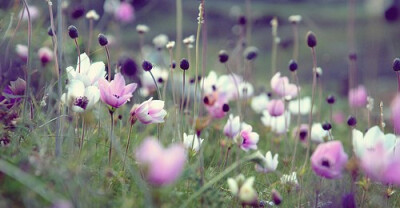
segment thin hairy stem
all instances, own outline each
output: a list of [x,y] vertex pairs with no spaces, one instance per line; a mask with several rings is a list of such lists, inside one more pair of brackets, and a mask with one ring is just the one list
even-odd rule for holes
[[112,140],[114,140],[113,136],[114,126],[114,111],[113,113],[110,109],[110,119],[111,123],[110,130],[110,142],[108,156],[108,163],[109,167],[111,167],[112,153],[112,146],[114,141]]
[[132,123],[130,126],[130,127],[128,135],[128,140],[125,151],[122,170],[123,172],[125,168],[126,158],[129,148],[131,137],[131,133],[133,125]]
[[90,19],[89,22],[89,30],[88,45],[86,51],[87,54],[90,54],[91,45],[93,33],[93,19]]
[[107,59],[108,73],[108,80],[110,83],[111,79],[111,69],[110,56],[109,51],[107,45],[105,45],[104,48],[106,52]]
[[31,49],[32,29],[32,25],[30,13],[27,2],[26,0],[22,0],[25,6],[26,11],[28,16],[28,49],[27,66],[25,75],[26,77],[27,83],[26,81],[26,86],[24,102],[23,114],[23,118],[25,121],[26,116],[25,114],[27,109],[28,101],[30,94],[31,73],[31,55],[32,49]]
[[77,38],[75,38],[74,41],[76,48],[78,56],[78,71],[80,74],[81,65],[80,50],[78,42],[77,43]]

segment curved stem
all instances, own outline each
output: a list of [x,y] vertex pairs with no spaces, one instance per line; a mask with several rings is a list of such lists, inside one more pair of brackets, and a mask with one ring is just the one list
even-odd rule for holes
[[131,137],[131,133],[133,125],[132,123],[130,126],[130,127],[128,135],[128,140],[126,148],[123,162],[123,166],[122,171],[124,171],[125,167],[126,158],[130,143]]
[[108,45],[104,46],[106,52],[107,58],[107,60],[108,64],[107,62],[108,70],[108,80],[110,83],[111,79],[111,71],[110,56],[109,51],[107,46]]
[[296,70],[293,74],[297,87],[298,95],[297,94],[298,100],[298,108],[297,123],[297,127],[299,132],[296,134],[295,139],[295,145],[293,153],[293,157],[291,163],[291,169],[290,167],[291,172],[293,171],[294,163],[294,162],[296,158],[297,149],[299,137],[300,129],[300,117],[301,119],[300,110],[301,105],[300,98],[300,89],[299,81]]
[[27,61],[26,78],[27,81],[26,86],[24,102],[23,115],[23,119],[25,119],[26,115],[25,117],[26,109],[28,104],[27,99],[29,98],[30,94],[31,71],[31,48],[32,30],[32,25],[30,13],[26,0],[23,0],[28,17],[28,54]]
[[157,81],[156,81],[154,76],[152,72],[150,70],[149,72],[152,78],[156,88],[157,89],[158,97],[159,100],[162,100],[160,90],[158,86]]

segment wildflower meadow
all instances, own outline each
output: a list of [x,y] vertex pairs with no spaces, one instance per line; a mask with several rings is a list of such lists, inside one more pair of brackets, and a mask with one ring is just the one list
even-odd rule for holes
[[61,208],[100,207],[152,207],[169,208],[182,207],[274,207],[323,208],[334,207],[353,208],[400,207],[400,57],[400,0],[109,0],[0,0],[0,207],[38,207]]

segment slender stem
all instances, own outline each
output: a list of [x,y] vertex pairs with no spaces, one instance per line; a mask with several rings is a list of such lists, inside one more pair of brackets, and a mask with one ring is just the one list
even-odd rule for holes
[[400,74],[397,70],[396,74],[397,76],[398,86],[398,91],[400,94]]
[[239,117],[240,118],[242,119],[241,112],[241,98],[239,88],[239,86],[237,82],[236,78],[230,69],[228,64],[226,63],[225,62],[225,67],[227,71],[230,75],[232,78],[234,82],[235,87],[237,92],[237,109]]
[[298,35],[299,37],[298,32],[298,24],[296,23],[294,23],[292,24],[293,28],[293,37],[294,41],[293,56],[292,55],[293,60],[298,60],[299,46]]
[[130,143],[131,137],[131,133],[133,125],[132,123],[130,126],[128,137],[128,140],[126,148],[123,162],[123,166],[122,171],[124,171],[125,167],[126,158],[128,151]]
[[228,157],[231,149],[231,145],[230,147],[229,145],[224,159],[223,169],[225,169],[227,163]]
[[89,32],[88,45],[86,51],[87,54],[90,54],[90,51],[92,39],[93,33],[93,19],[90,19],[89,22]]
[[[277,33],[277,23],[272,25],[272,44],[271,61],[271,65],[272,75],[274,75],[276,71],[277,52],[278,48],[277,41],[278,36]],[[272,21],[276,20],[277,22],[276,17]]]
[[79,143],[80,145],[79,144],[80,148],[80,153],[81,153],[83,146],[84,139],[85,127],[85,120],[83,114],[82,117],[82,125],[81,132],[82,130],[81,134],[81,138]]
[[142,59],[145,59],[143,51],[144,41],[144,36],[145,38],[144,34],[140,33],[139,36],[139,42],[140,46],[139,44],[140,50],[140,52]]
[[318,208],[319,199],[319,195],[321,187],[322,181],[322,177],[321,179],[320,177],[319,182],[317,186],[315,199],[315,203],[314,207],[317,208]]
[[182,114],[184,108],[184,104],[185,98],[184,100],[185,96],[185,84],[186,80],[185,75],[185,70],[183,70],[183,76],[182,91],[182,96],[180,110]]
[[112,152],[112,148],[114,137],[113,139],[114,123],[114,111],[113,113],[110,109],[111,128],[110,126],[110,143],[108,155],[109,159],[108,157],[108,164],[111,168]]
[[256,152],[250,155],[249,155],[238,161],[237,161],[227,168],[222,172],[213,178],[203,186],[197,191],[190,196],[180,207],[184,208],[185,207],[189,207],[190,202],[192,201],[203,194],[203,193],[214,185],[214,184],[222,179],[237,167],[241,165],[240,164],[250,161],[257,157],[258,152]]
[[162,99],[159,87],[158,86],[157,81],[156,81],[154,76],[152,72],[150,70],[149,72],[152,78],[156,88],[157,89],[158,97],[159,100],[163,100]]
[[179,59],[181,55],[182,39],[182,34],[183,28],[182,30],[183,15],[182,0],[176,0],[176,57]]
[[301,104],[300,97],[300,88],[298,76],[296,70],[293,74],[297,87],[298,96],[297,94],[298,99],[298,107],[297,124],[297,128],[299,132],[296,134],[295,139],[295,145],[293,153],[293,157],[291,163],[291,173],[293,170],[294,166],[294,162],[296,158],[296,157],[298,142],[300,135],[300,120],[301,116],[300,111]]
[[311,48],[313,60],[313,78],[312,91],[312,95],[311,106],[309,116],[309,122],[307,138],[307,148],[305,160],[302,168],[304,169],[305,168],[307,164],[310,151],[311,141],[310,143],[311,138],[312,128],[311,129],[312,123],[312,118],[313,108],[315,100],[316,81],[317,77],[316,71],[317,63],[316,59],[315,48]]
[[193,115],[193,127],[195,127],[196,120],[198,115],[197,114],[196,107],[198,103],[197,91],[198,85],[198,81],[197,76],[198,78],[199,59],[199,43],[201,27],[201,23],[198,23],[196,38],[195,51],[195,87],[194,98]]
[[23,0],[28,17],[28,53],[26,74],[26,80],[27,80],[25,93],[23,113],[23,119],[25,120],[26,115],[25,115],[27,108],[28,103],[27,100],[29,99],[30,93],[31,72],[31,54],[32,50],[31,48],[32,30],[32,25],[30,13],[28,5],[26,1],[27,0]]
[[[25,5],[23,5],[22,8],[21,14],[18,21],[15,29],[10,39],[7,44],[5,55],[4,61],[7,62],[8,62],[9,49],[11,44],[13,41],[20,27],[22,20],[23,16],[24,18],[25,10]],[[7,68],[8,69],[10,66],[7,67]],[[1,68],[0,71],[1,73]]]
[[111,79],[111,71],[110,56],[109,51],[107,45],[105,45],[104,48],[106,52],[107,58],[107,60],[108,64],[107,62],[108,70],[108,80],[110,83]]
[[251,43],[251,39],[252,23],[252,17],[251,4],[251,0],[246,0],[246,17],[247,21],[246,28],[247,26],[246,31],[247,45],[250,45]]
[[77,40],[77,38],[74,39],[74,40],[78,55],[78,71],[80,74],[81,61],[80,54],[80,50]]
[[[63,71],[61,70],[62,62],[62,33],[63,29],[62,12],[62,8],[61,4],[62,0],[57,0],[57,23],[58,29],[56,34],[54,24],[54,22],[52,27],[53,31],[53,34],[56,38],[57,42],[58,62],[58,75],[59,73],[58,80],[58,96],[62,96],[62,90],[63,84],[62,79],[63,75]],[[55,155],[59,157],[62,153],[63,126],[64,120],[64,119],[58,119],[57,122],[57,127],[55,143]],[[61,105],[59,105],[59,115],[63,115],[65,111],[65,107]]]

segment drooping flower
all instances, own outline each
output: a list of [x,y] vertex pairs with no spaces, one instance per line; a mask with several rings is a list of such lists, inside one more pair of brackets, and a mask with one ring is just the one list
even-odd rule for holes
[[184,132],[183,138],[183,142],[186,149],[192,150],[197,153],[199,151],[203,141],[204,141],[203,139],[199,138],[196,134],[192,135],[188,135],[185,133]]
[[399,135],[400,133],[400,94],[398,94],[393,100],[391,104],[391,113],[394,130],[397,135]]
[[53,52],[47,47],[43,47],[41,48],[40,48],[38,52],[38,57],[39,55],[40,60],[42,63],[44,65],[53,60]]
[[241,129],[241,126],[240,117],[238,116],[233,117],[232,113],[229,117],[227,122],[224,127],[224,135],[231,139],[234,139],[239,133]]
[[24,79],[18,78],[17,80],[13,81],[10,82],[10,85],[6,86],[3,90],[3,91],[0,95],[0,103],[4,105],[8,108],[10,108],[14,106],[19,104],[21,102],[22,98],[21,96],[23,96],[25,92],[26,87],[26,83]]
[[[300,114],[303,115],[308,115],[311,109],[311,98],[309,97],[304,97],[300,99],[300,111],[299,110],[299,101],[298,99],[290,101],[289,103],[289,107],[288,107],[291,114],[297,115],[300,112]],[[314,113],[315,111],[315,107],[314,105],[313,112]]]
[[361,85],[356,88],[352,89],[350,89],[349,94],[349,103],[351,107],[366,107],[368,101],[367,100],[367,92],[366,88],[362,85]]
[[136,90],[137,86],[137,84],[136,83],[132,83],[127,85],[125,85],[125,80],[123,76],[119,73],[118,73],[114,76],[114,80],[110,82],[108,82],[104,77],[100,78],[98,82],[100,91],[100,97],[103,102],[107,104],[111,107],[114,108],[118,108],[123,105],[132,97],[132,93]]
[[62,94],[61,100],[63,103],[67,103],[72,109],[75,112],[81,113],[92,108],[99,100],[100,96],[100,91],[98,87],[96,86],[89,86],[85,87],[84,83],[81,80],[77,79],[71,79],[67,86],[67,93]]
[[340,141],[331,141],[319,144],[314,152],[311,157],[311,165],[314,172],[318,175],[325,178],[329,179],[333,179],[341,177],[342,171],[347,162],[348,158],[347,154],[344,152],[342,144]]
[[241,125],[242,125],[242,129],[240,133],[240,137],[237,142],[240,148],[246,152],[252,149],[256,150],[257,148],[257,144],[259,140],[259,136],[258,133],[252,131],[252,126],[249,125],[243,122]]
[[162,123],[164,122],[164,118],[167,114],[166,110],[164,110],[164,101],[160,100],[155,100],[154,101],[152,97],[150,99],[146,101],[139,105],[134,105],[131,110],[130,113],[132,117],[134,117],[144,124],[158,123]]
[[250,177],[246,179],[242,174],[241,174],[234,178],[228,178],[227,182],[229,187],[230,192],[235,196],[239,198],[240,202],[244,204],[249,205],[257,203],[257,201],[258,195],[253,186],[255,178],[256,177]]
[[79,58],[77,61],[77,65],[75,69],[71,66],[67,67],[66,72],[67,70],[68,79],[70,80],[77,79],[83,82],[85,86],[86,87],[94,85],[97,86],[98,82],[99,79],[104,78],[106,74],[104,62],[97,62],[91,63],[90,59],[85,52],[80,55],[80,66],[79,63]]
[[135,18],[135,13],[134,8],[130,3],[126,2],[121,2],[117,8],[116,9],[114,13],[115,18],[119,21],[123,22],[124,23],[128,23],[132,22]]
[[167,148],[163,148],[156,138],[146,138],[136,151],[136,158],[138,162],[147,167],[146,172],[147,179],[151,184],[159,186],[169,185],[176,181],[181,174],[183,170],[186,159],[186,153],[185,149],[182,145],[176,144],[172,144]]
[[275,117],[271,116],[267,110],[265,110],[264,112],[263,110],[263,115],[261,118],[261,120],[264,126],[269,127],[272,129],[270,130],[278,134],[282,134],[287,132],[290,125],[290,113],[287,111],[283,114],[281,116]]
[[267,105],[267,109],[270,115],[274,117],[278,117],[280,116],[284,113],[285,109],[284,102],[282,100],[278,99],[273,99],[275,100],[271,100]]
[[293,131],[294,135],[294,136],[292,137],[297,138],[301,141],[299,142],[306,143],[307,141],[309,127],[308,124],[301,124],[300,127],[301,128],[295,127]]
[[272,155],[270,151],[269,150],[266,154],[265,158],[263,159],[264,163],[263,166],[262,166],[258,164],[255,165],[255,168],[257,172],[261,172],[266,173],[275,171],[277,167],[279,162],[278,161],[278,154],[275,154],[272,158]]
[[272,77],[271,82],[271,87],[273,91],[273,92],[282,97],[288,97],[292,98],[297,96],[298,92],[297,87],[295,84],[291,84],[289,83],[289,79],[286,77],[281,77],[281,76],[280,72],[278,72]]
[[269,97],[264,93],[262,94],[261,94],[252,98],[251,103],[251,108],[257,113],[262,113],[263,110],[267,110],[267,105],[269,101]]

